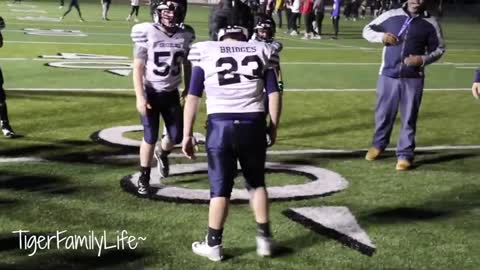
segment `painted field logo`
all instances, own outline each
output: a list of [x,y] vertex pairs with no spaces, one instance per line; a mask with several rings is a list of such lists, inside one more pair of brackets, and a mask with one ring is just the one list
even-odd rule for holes
[[[376,248],[365,231],[361,228],[356,219],[349,209],[343,206],[323,206],[319,207],[311,207],[289,208],[283,211],[283,214],[293,221],[297,222],[314,231],[332,238],[349,247],[370,256],[375,252]],[[348,187],[348,181],[339,174],[329,170],[315,166],[298,164],[266,162],[266,169],[271,172],[279,172],[304,176],[309,179],[305,183],[280,186],[268,186],[269,200],[276,201],[282,201],[306,199],[328,195],[342,191]],[[210,189],[194,189],[168,184],[169,179],[161,179],[158,170],[151,170],[150,179],[151,188],[148,198],[156,200],[190,203],[208,203],[210,199]],[[123,133],[141,131],[143,126],[122,126],[101,130],[91,135],[92,140],[105,142],[112,145],[127,147],[139,147],[140,141],[126,138]],[[176,164],[170,166],[170,176],[175,177],[196,174],[205,174],[208,170],[207,162],[188,164]],[[123,190],[137,196],[137,189],[140,173],[138,172],[121,178],[120,183]],[[248,203],[251,195],[244,189],[234,189],[231,196],[232,202]],[[205,140],[203,135],[199,134],[197,139]],[[181,157],[181,155],[173,154],[170,156]],[[197,156],[205,156],[202,152]],[[271,151],[269,155],[275,154]],[[208,181],[207,176],[204,181]],[[292,151],[293,154],[299,154]]]
[[33,35],[59,37],[86,37],[87,35],[79,30],[75,30],[55,29],[47,29],[29,28],[25,28],[24,30],[23,28],[25,34]]
[[62,60],[71,60],[69,61],[59,61],[51,62],[46,64],[47,66],[59,68],[82,69],[101,69],[107,72],[118,75],[123,76],[128,76],[131,72],[133,67],[131,61],[127,61],[130,58],[123,56],[101,55],[95,54],[69,53],[59,53],[56,55],[43,55],[39,58]]

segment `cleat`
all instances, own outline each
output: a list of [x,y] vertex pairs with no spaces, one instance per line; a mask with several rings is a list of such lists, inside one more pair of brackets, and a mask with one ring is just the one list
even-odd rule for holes
[[207,244],[207,239],[204,240],[206,241],[197,241],[193,243],[192,244],[192,251],[196,254],[200,256],[208,258],[209,260],[217,262],[222,260],[223,258],[223,248],[222,244],[211,247]]
[[150,186],[149,183],[149,178],[145,176],[141,175],[139,178],[137,185],[137,193],[140,195],[144,196],[148,194],[148,190]]
[[383,151],[375,147],[370,147],[368,150],[368,151],[365,156],[365,159],[369,161],[373,161],[378,159],[379,157],[383,152]]
[[138,23],[139,21],[136,17],[134,20],[135,23]]
[[15,133],[11,127],[7,124],[3,124],[1,128],[3,135],[8,138],[14,138],[16,134]]
[[160,176],[160,178],[165,178],[169,176],[169,166],[168,153],[170,152],[166,152],[162,150],[161,151],[161,146],[154,151],[154,155],[157,160],[157,169]]
[[257,236],[256,239],[257,248],[256,251],[259,256],[263,257],[267,257],[272,256],[274,250],[276,245],[271,237],[267,237]]
[[399,171],[406,171],[412,168],[412,162],[408,160],[400,159],[397,162],[396,166],[396,170]]

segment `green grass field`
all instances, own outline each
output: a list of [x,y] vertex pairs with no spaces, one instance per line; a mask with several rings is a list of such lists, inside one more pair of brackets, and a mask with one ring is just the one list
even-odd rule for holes
[[[275,239],[289,250],[276,258],[262,259],[255,254],[255,223],[247,204],[232,205],[224,236],[224,244],[229,258],[221,263],[213,263],[192,253],[190,243],[205,237],[208,205],[165,202],[138,198],[121,190],[120,179],[137,171],[137,159],[101,160],[102,156],[136,154],[135,150],[100,144],[89,139],[92,133],[109,127],[139,124],[131,78],[113,75],[101,69],[64,69],[49,67],[44,63],[59,61],[37,58],[58,53],[86,53],[132,57],[132,47],[129,36],[132,24],[124,21],[131,7],[113,2],[108,22],[101,21],[100,3],[80,2],[86,23],[79,23],[75,9],[61,22],[39,22],[16,19],[23,16],[45,16],[57,18],[62,14],[57,2],[21,2],[47,14],[17,12],[21,5],[7,6],[11,2],[1,1],[0,16],[4,17],[8,27],[2,32],[6,43],[0,51],[0,65],[4,73],[11,125],[22,137],[14,140],[0,139],[0,269],[358,269],[478,269],[480,264],[480,154],[479,149],[418,151],[415,170],[403,173],[395,172],[395,153],[389,152],[384,159],[371,163],[363,159],[363,152],[340,154],[300,154],[269,156],[267,160],[317,166],[339,173],[350,183],[347,189],[329,196],[295,201],[273,202],[271,209],[272,227]],[[381,55],[381,47],[361,39],[361,29],[368,21],[341,21],[340,40],[330,40],[331,26],[327,18],[324,22],[324,39],[307,41],[288,36],[278,28],[278,37],[285,47],[281,56],[286,88],[282,123],[278,142],[271,150],[346,149],[364,149],[369,147],[373,130],[374,91]],[[425,93],[418,123],[417,146],[455,145],[462,146],[480,145],[479,124],[480,104],[469,92],[475,67],[480,66],[480,22],[467,18],[443,18],[442,23],[448,51],[441,60],[428,68]],[[289,208],[307,206],[347,206],[376,246],[376,252],[370,257],[288,219],[282,212]],[[53,248],[28,256],[31,251],[20,249],[16,230],[27,230],[36,235],[45,235],[64,230],[70,235],[87,235],[91,231],[106,233],[112,245],[119,230],[127,230],[129,234],[148,238],[135,250],[106,250],[97,258],[97,251],[83,249],[73,250]],[[207,40],[207,8],[190,4],[187,22],[195,28],[198,40]],[[26,35],[23,28],[82,30],[88,37],[58,37]],[[191,188],[207,188],[207,174],[197,175],[171,178],[168,184]],[[304,177],[271,172],[266,178],[270,185],[300,184],[308,180]],[[195,131],[204,132],[205,111],[202,107]],[[140,19],[149,20],[148,8],[142,6]],[[399,126],[397,122],[391,146],[395,146]],[[189,163],[185,158],[173,158],[171,163]],[[24,157],[41,159],[41,161],[21,161]],[[138,132],[127,136],[139,139]]]

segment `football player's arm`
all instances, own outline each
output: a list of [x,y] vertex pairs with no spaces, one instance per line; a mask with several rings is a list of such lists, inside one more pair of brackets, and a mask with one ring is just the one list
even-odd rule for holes
[[201,98],[204,88],[204,72],[202,68],[197,66],[192,69],[192,75],[189,87],[189,91],[186,100],[184,110],[184,124],[182,146],[182,151],[187,158],[191,159],[195,159],[195,141],[193,135],[193,127]]
[[146,110],[152,108],[147,102],[145,97],[144,86],[145,64],[148,58],[148,50],[147,41],[148,41],[146,28],[147,24],[143,23],[132,26],[131,37],[134,44],[133,57],[134,58],[133,65],[133,80],[134,88],[136,96],[136,106],[137,110],[142,116],[146,114]]
[[187,59],[184,59],[183,64],[184,82],[185,89],[181,92],[181,98],[184,100],[188,93],[188,88],[190,84],[190,83],[192,68],[191,62]]
[[146,114],[146,110],[151,108],[150,104],[146,101],[145,94],[143,78],[144,78],[145,66],[144,61],[143,59],[135,58],[133,64],[133,81],[136,98],[136,107],[138,112],[143,116]]
[[479,99],[480,97],[480,68],[476,70],[475,80],[472,86],[472,95],[477,99]]
[[270,120],[268,130],[270,137],[272,146],[275,143],[277,135],[277,131],[279,126],[282,107],[282,97],[279,91],[277,79],[275,73],[273,69],[268,69],[264,76],[265,85],[265,89],[268,95],[268,100],[269,112]]

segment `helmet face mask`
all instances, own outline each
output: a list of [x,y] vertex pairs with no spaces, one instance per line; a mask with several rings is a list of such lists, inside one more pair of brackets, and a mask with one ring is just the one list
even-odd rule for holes
[[264,41],[269,40],[273,38],[272,32],[268,29],[262,28],[256,30],[256,37],[259,39]]

